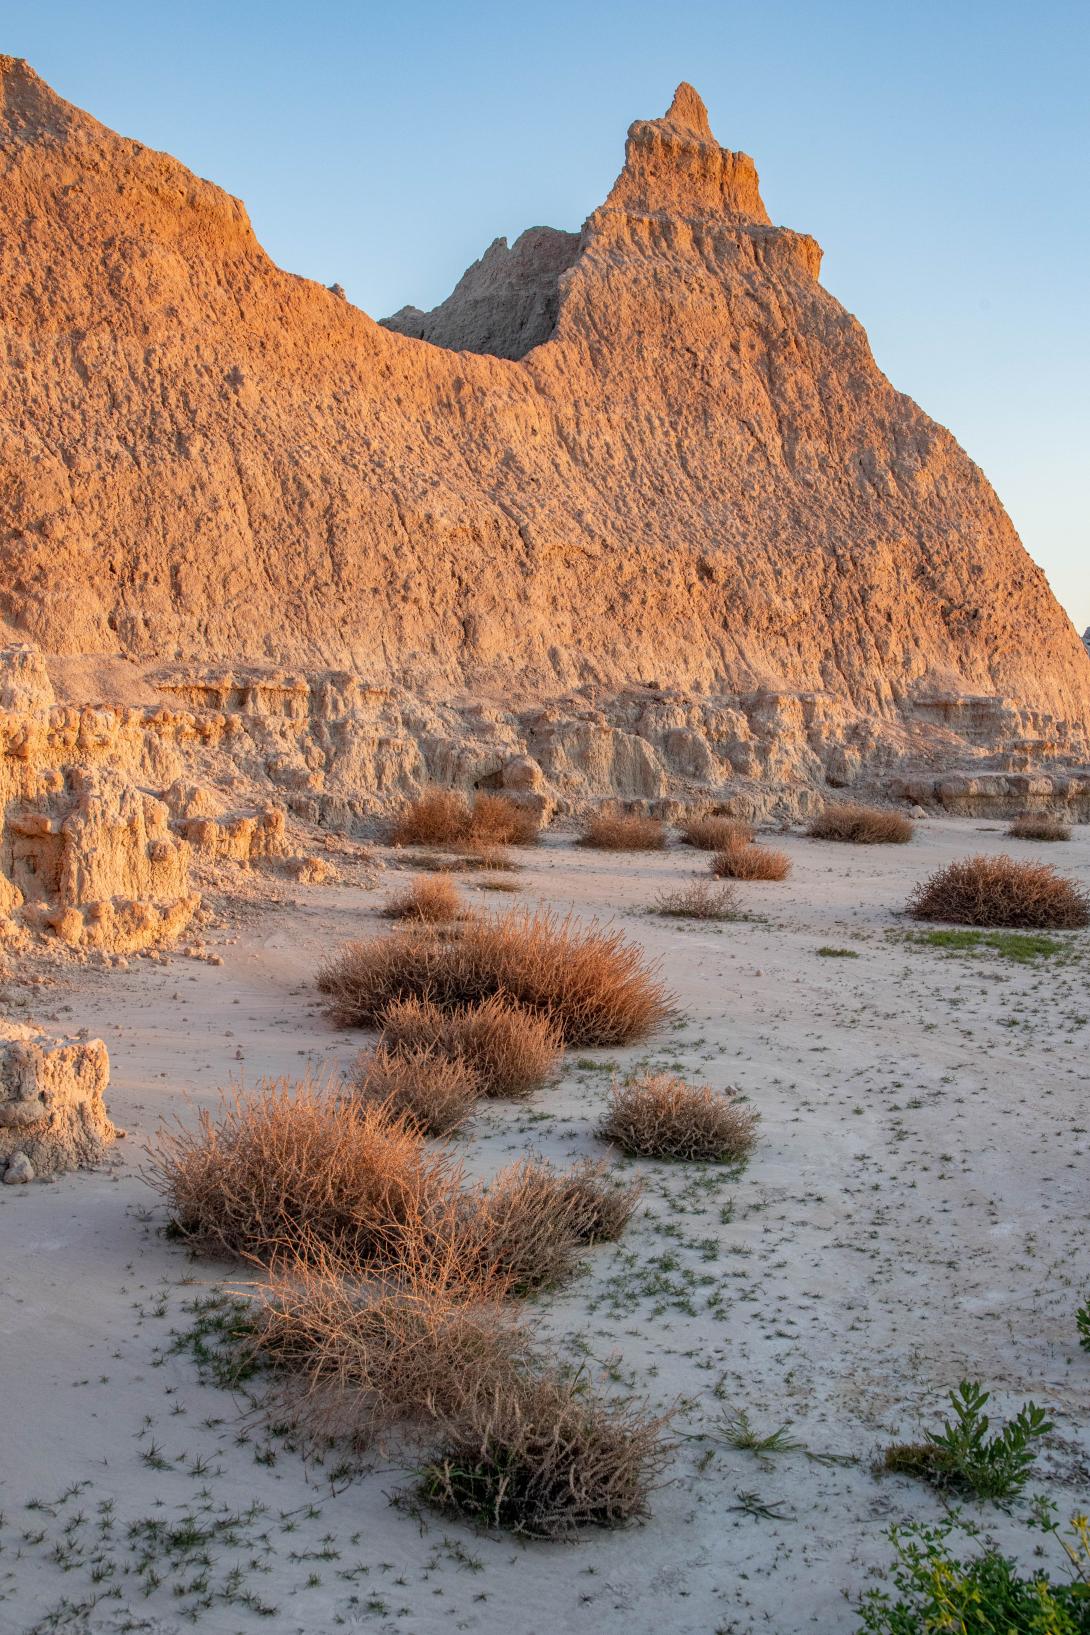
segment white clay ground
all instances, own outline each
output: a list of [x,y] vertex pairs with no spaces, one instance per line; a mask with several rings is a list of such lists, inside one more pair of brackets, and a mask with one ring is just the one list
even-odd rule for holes
[[[946,820],[922,822],[910,846],[860,848],[786,837],[794,868],[788,882],[738,888],[753,921],[710,926],[653,917],[645,909],[665,886],[686,884],[707,858],[684,847],[657,856],[586,853],[561,837],[520,853],[519,894],[484,893],[462,876],[465,897],[488,911],[539,903],[615,919],[661,963],[680,1008],[676,1025],[633,1051],[570,1053],[560,1081],[525,1105],[488,1104],[457,1143],[470,1168],[487,1171],[531,1149],[561,1162],[604,1152],[594,1133],[610,1071],[645,1059],[748,1094],[762,1113],[758,1147],[745,1173],[645,1164],[646,1199],[622,1242],[590,1252],[584,1276],[533,1310],[560,1355],[657,1404],[678,1403],[678,1446],[646,1525],[569,1545],[524,1544],[390,1506],[412,1477],[392,1449],[358,1480],[334,1479],[338,1457],[308,1466],[227,1393],[201,1381],[191,1356],[169,1354],[171,1332],[192,1326],[187,1304],[243,1274],[197,1261],[161,1234],[166,1212],[140,1175],[143,1146],[164,1116],[189,1118],[232,1078],[346,1066],[367,1037],[330,1030],[312,982],[318,961],[343,939],[384,929],[376,910],[405,876],[388,870],[376,890],[312,888],[291,907],[252,906],[210,947],[225,963],[135,961],[128,971],[72,971],[17,1014],[105,1038],[113,1067],[109,1109],[128,1133],[106,1170],[0,1191],[0,1630],[149,1631],[502,1631],[506,1635],[851,1632],[852,1602],[890,1555],[884,1532],[893,1520],[942,1514],[928,1488],[870,1472],[876,1449],[939,1422],[947,1389],[965,1375],[985,1381],[1001,1414],[1033,1397],[1057,1422],[1031,1483],[1068,1514],[1090,1497],[1090,1354],[1079,1350],[1073,1313],[1090,1289],[1087,1068],[1090,932],[1064,936],[1072,955],[1028,965],[913,946],[901,910],[912,884],[943,862],[979,850],[1045,858],[1090,885],[1090,828],[1057,847],[1007,841],[997,823]],[[723,1416],[740,1409],[764,1432],[787,1420],[807,1451],[858,1462],[824,1462],[799,1449],[762,1461],[722,1440]],[[179,1563],[177,1527],[188,1517],[212,1531],[208,1570]],[[995,1508],[976,1512],[1005,1542],[1025,1534]],[[857,951],[859,959],[819,957],[826,944]]]

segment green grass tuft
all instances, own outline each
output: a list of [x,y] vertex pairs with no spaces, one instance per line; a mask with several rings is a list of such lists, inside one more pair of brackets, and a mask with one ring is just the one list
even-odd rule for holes
[[943,929],[917,934],[912,940],[919,945],[937,948],[948,952],[974,954],[990,950],[1004,958],[1025,964],[1044,958],[1049,958],[1069,952],[1069,944],[1058,938],[1044,933],[1005,931],[986,931],[963,929]]

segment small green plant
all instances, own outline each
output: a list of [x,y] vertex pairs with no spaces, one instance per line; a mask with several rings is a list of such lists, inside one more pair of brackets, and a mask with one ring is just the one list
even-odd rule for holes
[[753,1452],[763,1460],[770,1454],[803,1450],[803,1442],[789,1436],[790,1420],[771,1432],[762,1435],[752,1426],[747,1410],[741,1409],[734,1414],[723,1416],[722,1433],[728,1444],[736,1449]]
[[[1068,1579],[1055,1582],[1043,1568],[1024,1576],[1017,1562],[983,1539],[975,1527],[958,1516],[934,1528],[915,1523],[891,1528],[888,1535],[896,1556],[889,1574],[890,1588],[871,1589],[857,1606],[862,1618],[855,1635],[985,1635],[1085,1635],[1090,1629],[1090,1537],[1086,1515],[1074,1515],[1069,1536],[1061,1536],[1053,1508],[1041,1500],[1029,1525],[1055,1538],[1067,1558]],[[968,1557],[959,1555],[952,1541],[959,1532],[980,1548]]]
[[1076,1311],[1076,1325],[1080,1339],[1080,1346],[1085,1350],[1090,1351],[1090,1297],[1088,1297]]
[[954,1417],[946,1420],[940,1433],[927,1432],[923,1443],[894,1444],[887,1449],[880,1465],[885,1472],[911,1475],[940,1488],[953,1488],[973,1493],[976,1497],[1000,1503],[1017,1497],[1025,1485],[1035,1456],[1032,1444],[1054,1429],[1044,1410],[1029,1402],[995,1434],[989,1436],[990,1420],[984,1409],[990,1398],[979,1382],[965,1380],[949,1395]]
[[994,932],[949,929],[930,931],[916,935],[912,940],[921,946],[937,948],[948,952],[973,954],[989,951],[1022,964],[1032,964],[1036,959],[1050,958],[1069,951],[1068,944],[1057,938],[1044,933]]
[[817,956],[828,958],[849,958],[854,959],[859,957],[859,953],[854,950],[827,945],[817,948]]

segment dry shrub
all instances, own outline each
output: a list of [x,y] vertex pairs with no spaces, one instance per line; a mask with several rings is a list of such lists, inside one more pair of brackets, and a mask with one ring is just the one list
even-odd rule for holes
[[1071,837],[1071,829],[1060,817],[1050,814],[1025,814],[1015,818],[1008,829],[1008,835],[1012,838],[1051,842],[1062,842],[1069,841]]
[[271,1261],[313,1242],[333,1246],[343,1255],[365,1261],[382,1252],[384,1237],[394,1223],[416,1218],[429,1192],[443,1187],[448,1169],[444,1158],[426,1154],[419,1133],[384,1107],[339,1096],[309,1077],[296,1084],[284,1079],[264,1079],[250,1095],[236,1089],[223,1095],[218,1119],[202,1110],[195,1131],[182,1127],[161,1131],[151,1153],[149,1179],[169,1202],[176,1230],[203,1250]]
[[540,825],[536,815],[502,794],[479,793],[471,806],[462,791],[437,788],[431,788],[405,806],[390,826],[389,841],[394,845],[456,846],[466,844],[493,850],[505,844],[531,844],[539,838]]
[[454,1412],[438,1417],[439,1451],[425,1466],[421,1475],[421,1495],[432,1505],[482,1525],[542,1539],[567,1536],[583,1526],[619,1526],[646,1514],[649,1494],[670,1452],[663,1433],[667,1418],[653,1418],[634,1405],[609,1402],[590,1393],[581,1377],[514,1372],[493,1381],[468,1378],[464,1395]]
[[483,1091],[481,1080],[469,1063],[428,1045],[391,1049],[382,1042],[374,1052],[360,1054],[351,1080],[353,1092],[363,1102],[382,1106],[423,1135],[435,1137],[450,1134],[464,1124]]
[[440,872],[429,878],[417,878],[402,892],[387,902],[382,912],[386,918],[417,920],[433,924],[448,923],[460,917],[464,910],[454,882],[448,873]]
[[334,1436],[348,1436],[357,1447],[369,1445],[377,1435],[395,1426],[411,1428],[456,1411],[468,1379],[495,1382],[531,1365],[531,1345],[517,1308],[502,1303],[503,1288],[464,1283],[457,1272],[413,1257],[411,1240],[408,1256],[376,1277],[362,1279],[330,1253],[318,1250],[284,1265],[268,1284],[258,1289],[255,1347],[265,1359],[292,1374],[294,1382],[277,1397],[279,1407],[287,1397],[293,1419],[323,1442]]
[[557,1063],[563,1048],[562,1035],[549,1017],[528,1009],[497,993],[480,1003],[446,1011],[427,1000],[412,998],[400,1000],[388,1007],[383,1017],[382,1045],[392,1052],[430,1051],[465,1064],[477,1081],[479,1093],[490,1097],[526,1095],[541,1087]]
[[714,851],[723,850],[730,846],[751,844],[756,836],[753,825],[746,821],[728,816],[709,815],[691,819],[680,825],[680,832],[684,842],[699,849]]
[[915,828],[911,821],[901,813],[876,807],[861,806],[846,802],[827,805],[810,823],[807,832],[813,838],[862,844],[902,844],[911,841]]
[[436,1447],[422,1467],[421,1488],[430,1503],[486,1524],[541,1538],[567,1535],[582,1525],[618,1525],[645,1513],[650,1491],[670,1452],[664,1433],[669,1416],[653,1418],[638,1409],[592,1396],[582,1378],[568,1378],[544,1366],[519,1315],[486,1291],[414,1262],[390,1276],[363,1281],[349,1277],[334,1256],[299,1258],[260,1292],[255,1344],[286,1381],[269,1406],[281,1418],[285,1401],[295,1421],[321,1443],[345,1435],[359,1448],[395,1428]]
[[628,1224],[642,1195],[643,1183],[638,1179],[626,1182],[620,1180],[606,1163],[585,1160],[569,1171],[554,1177],[563,1202],[575,1202],[579,1241],[587,1245],[618,1240]]
[[715,887],[709,882],[700,879],[685,887],[660,894],[652,906],[652,911],[658,915],[706,920],[730,920],[739,917],[740,910],[736,891],[729,885]]
[[660,1158],[738,1162],[747,1157],[754,1145],[758,1114],[733,1095],[693,1086],[673,1075],[645,1073],[613,1086],[600,1134],[634,1156]]
[[713,855],[711,862],[711,871],[716,877],[748,881],[781,881],[788,875],[791,866],[789,857],[783,852],[752,843],[731,845]]
[[471,821],[470,805],[462,792],[448,789],[430,788],[406,806],[391,824],[389,832],[389,843],[399,846],[415,844],[438,845],[457,843],[468,834]]
[[919,884],[909,901],[907,910],[914,918],[972,926],[1038,929],[1073,929],[1090,924],[1090,897],[1048,864],[1017,861],[1005,854],[995,856],[975,856],[949,865]]
[[626,940],[621,932],[539,911],[476,919],[446,940],[423,928],[347,945],[319,972],[319,987],[330,996],[332,1014],[345,1025],[379,1025],[388,1007],[399,999],[427,999],[448,1013],[499,994],[553,1020],[566,1044],[612,1048],[646,1036],[671,1014],[667,992],[637,945]]
[[616,1182],[606,1165],[582,1164],[564,1173],[539,1158],[524,1158],[500,1170],[491,1181],[462,1189],[433,1190],[427,1198],[417,1226],[402,1229],[405,1248],[397,1250],[403,1261],[412,1256],[433,1275],[438,1270],[464,1287],[485,1289],[516,1297],[562,1284],[577,1269],[583,1247],[618,1238],[635,1209],[641,1187]]
[[588,819],[578,838],[578,844],[597,849],[628,851],[660,850],[666,847],[667,839],[665,826],[660,820],[637,814],[618,814],[600,811]]
[[536,843],[540,836],[540,821],[535,813],[501,794],[479,793],[475,798],[471,817],[470,838],[480,845],[527,845]]
[[586,1196],[539,1159],[525,1158],[506,1167],[488,1184],[466,1191],[457,1217],[450,1216],[449,1232],[437,1227],[437,1236],[453,1247],[449,1258],[472,1277],[487,1283],[505,1283],[513,1294],[520,1295],[561,1284],[571,1275],[578,1263],[580,1246],[589,1240],[590,1212]]

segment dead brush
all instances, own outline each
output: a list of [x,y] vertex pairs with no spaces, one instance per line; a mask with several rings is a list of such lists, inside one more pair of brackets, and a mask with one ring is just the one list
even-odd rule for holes
[[643,1191],[643,1182],[638,1179],[627,1182],[620,1180],[607,1163],[586,1160],[567,1171],[554,1176],[559,1195],[565,1204],[570,1200],[576,1204],[579,1241],[589,1246],[602,1242],[615,1242],[621,1237],[637,1206]]
[[671,1014],[667,991],[637,945],[626,940],[621,932],[542,911],[476,918],[452,937],[443,940],[427,929],[401,930],[385,938],[347,944],[319,971],[318,986],[329,996],[331,1012],[343,1025],[370,1026],[381,1024],[388,1006],[401,999],[426,999],[447,1012],[500,995],[552,1020],[567,1045],[609,1047],[627,1044],[650,1033]]
[[583,1248],[619,1237],[637,1205],[642,1185],[618,1182],[605,1164],[584,1163],[562,1172],[540,1158],[526,1157],[501,1169],[491,1180],[457,1190],[435,1190],[426,1198],[416,1229],[400,1228],[401,1241],[410,1247],[396,1252],[430,1269],[438,1268],[465,1288],[477,1287],[517,1297],[563,1284],[576,1272]]
[[453,1411],[437,1417],[437,1451],[420,1472],[420,1495],[432,1506],[480,1525],[541,1539],[566,1538],[586,1526],[617,1527],[647,1514],[649,1496],[670,1452],[664,1433],[669,1416],[653,1417],[636,1405],[608,1401],[591,1393],[582,1377],[514,1372],[496,1381],[467,1379],[464,1395]]
[[609,812],[599,812],[592,815],[585,823],[578,837],[578,845],[596,849],[620,851],[644,851],[664,849],[667,843],[666,826],[658,819],[637,814],[620,814]]
[[714,887],[709,881],[699,880],[685,887],[661,893],[651,906],[651,911],[657,915],[710,921],[739,919],[741,914],[737,893],[731,884]]
[[487,1283],[504,1283],[517,1297],[566,1282],[578,1266],[580,1248],[592,1240],[593,1206],[587,1192],[540,1160],[525,1157],[501,1170],[490,1183],[465,1190],[457,1210],[429,1227],[436,1241],[448,1246],[448,1256],[468,1277]]
[[1071,829],[1060,817],[1050,814],[1025,814],[1015,818],[1008,829],[1008,836],[1013,838],[1049,842],[1065,842],[1071,839]]
[[389,843],[396,846],[456,844],[469,833],[471,816],[468,800],[460,790],[429,788],[403,808],[393,821],[388,832]]
[[223,1095],[218,1116],[202,1110],[195,1128],[162,1129],[149,1152],[148,1180],[168,1201],[175,1230],[203,1251],[270,1262],[311,1242],[334,1246],[343,1255],[363,1262],[381,1253],[385,1235],[393,1223],[418,1216],[422,1197],[458,1181],[444,1157],[426,1153],[419,1133],[379,1104],[357,1103],[309,1076],[297,1084],[285,1079],[265,1079],[249,1094],[236,1087]]
[[1049,930],[1076,929],[1090,924],[1090,897],[1048,864],[1017,861],[1004,853],[997,856],[979,855],[948,865],[920,883],[908,902],[907,912],[916,919],[970,926]]
[[809,824],[807,834],[813,838],[860,844],[903,844],[912,840],[915,825],[905,815],[895,811],[843,802],[828,805]]
[[748,1156],[754,1146],[759,1115],[733,1095],[691,1085],[679,1077],[664,1073],[645,1073],[613,1085],[600,1134],[633,1156],[694,1161],[740,1162]]
[[493,851],[507,844],[528,845],[539,839],[540,823],[534,813],[502,794],[478,793],[472,806],[464,793],[453,789],[430,788],[404,807],[389,826],[388,839],[391,845],[471,846]]
[[533,1365],[532,1343],[518,1308],[504,1302],[505,1287],[463,1282],[457,1270],[414,1256],[411,1238],[378,1275],[361,1278],[358,1271],[319,1247],[280,1266],[271,1280],[258,1288],[253,1349],[282,1376],[269,1410],[289,1419],[317,1442],[326,1446],[331,1437],[347,1437],[358,1450],[394,1428],[411,1434],[456,1411],[471,1378],[491,1386]]
[[747,881],[781,881],[787,877],[791,867],[790,860],[786,853],[754,843],[748,844],[734,844],[714,853],[711,859],[711,872],[715,877]]
[[427,1044],[391,1049],[381,1041],[375,1051],[360,1053],[349,1083],[354,1094],[362,1103],[382,1106],[424,1136],[439,1137],[453,1133],[467,1121],[483,1091],[482,1080],[468,1062]]
[[504,795],[483,792],[476,795],[471,816],[470,838],[480,845],[531,845],[539,841],[541,824],[535,813]]
[[755,830],[752,824],[742,819],[718,815],[706,815],[687,820],[679,826],[681,837],[685,844],[704,850],[717,851],[733,846],[751,844],[755,838]]
[[440,872],[428,877],[418,877],[403,891],[389,900],[381,911],[385,917],[402,920],[417,920],[432,924],[450,923],[466,913],[454,882],[449,874]]
[[541,1088],[555,1067],[563,1048],[563,1038],[556,1024],[550,1019],[497,993],[479,1003],[444,1011],[428,1000],[413,998],[396,1001],[384,1012],[381,1044],[388,1053],[428,1052],[461,1064],[474,1076],[479,1094],[491,1097],[520,1097]]

